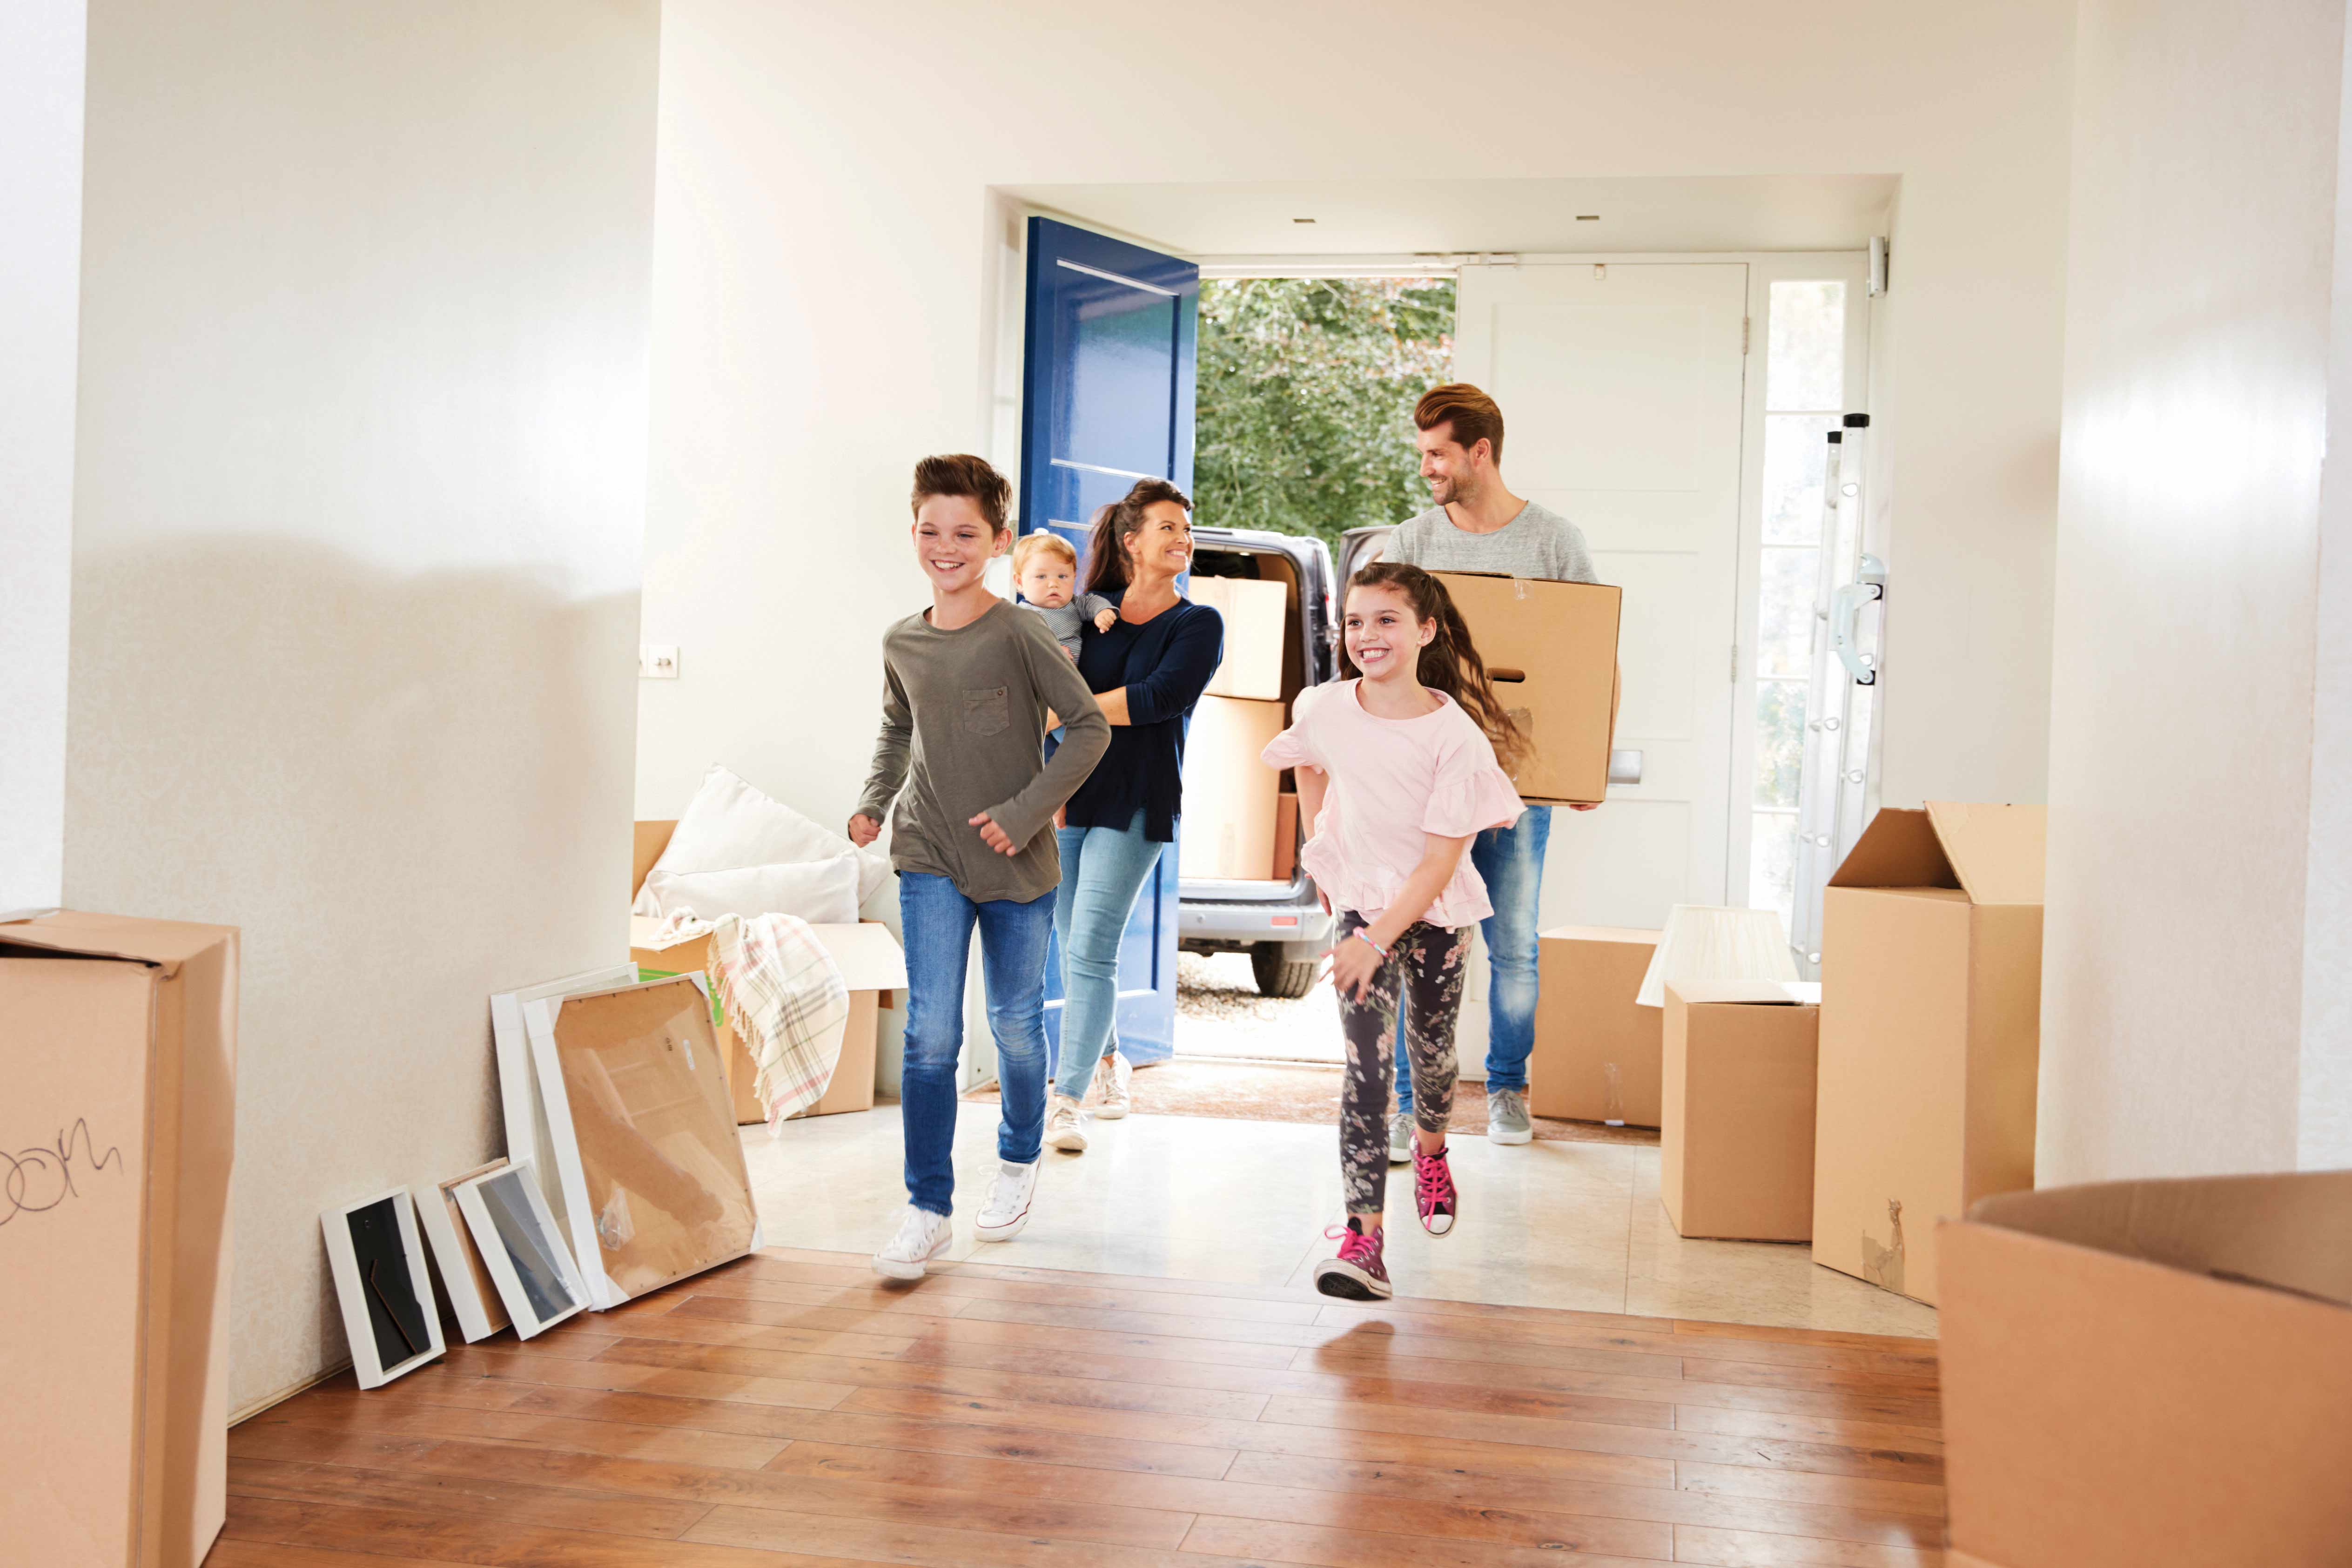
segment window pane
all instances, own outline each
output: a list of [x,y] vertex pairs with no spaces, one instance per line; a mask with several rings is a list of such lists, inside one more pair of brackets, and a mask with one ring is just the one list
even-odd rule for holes
[[1792,814],[1757,813],[1752,818],[1751,856],[1748,904],[1752,908],[1778,910],[1785,929],[1792,929],[1797,846],[1797,817]]
[[1842,410],[1843,406],[1843,338],[1845,284],[1842,281],[1777,281],[1770,285],[1767,398],[1768,410]]
[[1759,642],[1757,675],[1810,679],[1812,640],[1816,618],[1818,553],[1817,550],[1768,547],[1762,550],[1759,614]]
[[1794,808],[1798,804],[1804,750],[1804,715],[1807,692],[1806,682],[1795,680],[1761,680],[1757,686],[1755,805]]
[[1839,428],[1840,416],[1832,415],[1770,415],[1766,419],[1762,491],[1763,540],[1767,544],[1814,544],[1822,533],[1827,432]]

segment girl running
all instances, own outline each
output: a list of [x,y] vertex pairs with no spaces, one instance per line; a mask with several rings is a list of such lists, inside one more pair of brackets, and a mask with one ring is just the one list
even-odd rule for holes
[[1512,826],[1524,807],[1496,756],[1517,762],[1525,741],[1499,702],[1465,625],[1442,584],[1419,567],[1381,562],[1356,573],[1348,589],[1343,621],[1345,656],[1360,677],[1301,693],[1290,725],[1262,754],[1269,766],[1295,769],[1302,816],[1313,828],[1301,859],[1340,921],[1331,961],[1349,1060],[1339,1120],[1343,1187],[1348,1214],[1337,1256],[1318,1266],[1315,1285],[1323,1294],[1360,1300],[1391,1296],[1382,1254],[1392,1042],[1401,1012],[1410,1056],[1415,1120],[1414,1186],[1420,1221],[1433,1236],[1450,1232],[1458,1204],[1444,1142],[1457,1072],[1454,1039],[1471,927],[1492,912],[1484,886],[1464,850],[1479,831]]

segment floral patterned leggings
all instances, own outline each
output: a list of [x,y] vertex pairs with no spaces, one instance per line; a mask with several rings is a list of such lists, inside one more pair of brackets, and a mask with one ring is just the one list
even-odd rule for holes
[[[1387,1118],[1392,1086],[1397,1017],[1402,1005],[1412,1082],[1413,1115],[1420,1129],[1440,1132],[1448,1125],[1457,1070],[1454,1037],[1464,986],[1470,928],[1444,929],[1416,921],[1397,939],[1360,1001],[1343,990],[1339,1002],[1348,1063],[1339,1113],[1344,1204],[1349,1213],[1382,1212],[1388,1169]],[[1352,911],[1343,913],[1336,940],[1349,942],[1370,923]]]

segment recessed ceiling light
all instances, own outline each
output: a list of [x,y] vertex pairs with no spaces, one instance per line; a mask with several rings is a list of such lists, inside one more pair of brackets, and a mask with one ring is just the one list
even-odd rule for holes
[[1581,222],[1591,221],[1599,221],[1601,215],[1576,215],[1576,221]]
[[1313,225],[1318,220],[1310,216],[1305,217],[1294,217],[1292,220],[1294,224],[1304,225]]

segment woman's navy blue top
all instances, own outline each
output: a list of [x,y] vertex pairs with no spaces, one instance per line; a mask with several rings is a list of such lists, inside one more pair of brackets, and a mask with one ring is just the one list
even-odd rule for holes
[[[1077,659],[1078,670],[1097,694],[1125,687],[1129,723],[1112,727],[1111,746],[1067,804],[1066,821],[1072,827],[1129,828],[1141,809],[1150,842],[1172,843],[1181,805],[1181,770],[1186,721],[1222,662],[1223,626],[1217,610],[1182,600],[1139,626],[1118,620],[1108,633],[1085,632]],[[1116,604],[1124,594],[1108,595]]]

